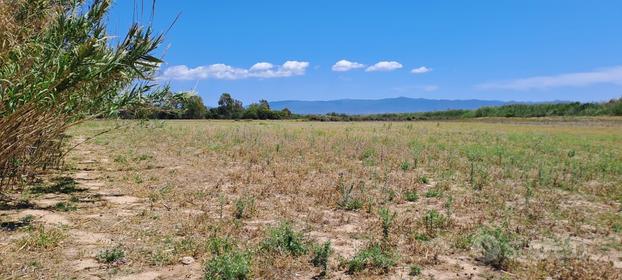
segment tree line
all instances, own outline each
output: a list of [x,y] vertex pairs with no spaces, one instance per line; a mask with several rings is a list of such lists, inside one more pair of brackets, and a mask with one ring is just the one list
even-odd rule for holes
[[358,115],[352,115],[337,113],[303,115],[295,114],[286,108],[282,110],[272,110],[267,100],[261,100],[257,103],[253,103],[245,107],[241,101],[233,98],[229,93],[224,93],[220,96],[217,107],[209,108],[205,106],[201,97],[193,92],[181,92],[175,93],[167,86],[146,96],[144,100],[123,111],[121,116],[125,118],[166,119],[280,119],[299,119],[315,121],[401,121],[424,120],[448,120],[493,117],[520,117],[524,118],[537,117],[560,116],[622,116],[622,98],[600,103],[589,103],[573,102],[557,103],[513,104],[481,108],[473,110],[451,110],[409,113],[393,113]]
[[409,113],[393,113],[362,115],[352,115],[332,113],[321,115],[308,115],[303,117],[307,119],[315,121],[401,121],[424,120],[449,120],[490,117],[519,117],[524,118],[558,116],[622,116],[622,98],[600,103],[582,103],[578,102],[560,103],[518,104],[513,104],[491,107],[484,107],[474,110],[452,110],[425,112]]
[[267,100],[261,100],[257,103],[253,103],[245,107],[241,101],[233,98],[230,93],[224,93],[220,96],[217,107],[209,108],[205,105],[201,97],[193,92],[175,92],[171,91],[170,87],[167,86],[146,96],[144,101],[131,106],[121,112],[121,118],[138,119],[287,119],[292,118],[292,113],[286,108],[282,110],[272,110]]

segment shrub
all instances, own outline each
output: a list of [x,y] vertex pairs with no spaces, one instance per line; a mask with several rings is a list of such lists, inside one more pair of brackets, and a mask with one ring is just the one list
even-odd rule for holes
[[403,171],[408,171],[410,168],[410,163],[407,161],[405,161],[400,164],[400,169]]
[[430,237],[428,235],[419,233],[416,233],[415,235],[415,239],[419,241],[424,241],[422,242],[430,241]]
[[432,209],[427,211],[423,218],[423,222],[427,232],[429,236],[434,237],[438,231],[445,228],[448,224],[448,220],[446,216],[436,210]]
[[426,198],[430,198],[443,196],[442,195],[442,191],[440,188],[434,187],[436,188],[431,188],[426,191],[424,195],[425,195]]
[[382,227],[383,237],[386,241],[388,239],[390,230],[397,213],[395,212],[391,213],[389,209],[385,208],[381,208],[379,211],[379,216],[382,223]]
[[97,260],[101,262],[110,264],[111,263],[117,263],[122,262],[125,256],[125,252],[120,248],[116,247],[118,248],[108,249],[102,251],[96,256]]
[[426,176],[422,176],[419,178],[419,182],[423,184],[429,184],[429,180]]
[[341,177],[338,184],[338,190],[340,194],[341,198],[337,204],[338,208],[350,211],[357,210],[363,207],[363,202],[359,199],[353,197],[352,193],[355,185],[353,183],[350,187],[346,187]]
[[77,210],[77,206],[73,203],[69,202],[58,202],[55,206],[56,209],[60,211],[67,212],[71,211],[75,211]]
[[341,208],[345,210],[352,211],[361,209],[363,205],[363,203],[361,200],[357,199],[351,199],[347,201]]
[[254,198],[250,197],[251,198],[240,198],[235,201],[235,205],[234,216],[236,219],[240,219],[250,217],[255,210],[255,202]]
[[307,252],[307,248],[302,234],[294,231],[290,223],[284,222],[278,226],[270,229],[268,236],[262,243],[262,248],[269,251],[289,254],[295,256],[299,256]]
[[316,246],[313,251],[313,256],[311,262],[315,267],[319,267],[321,270],[319,277],[321,278],[326,276],[328,271],[328,264],[329,258],[332,253],[331,243],[329,240],[322,244],[324,245]]
[[373,165],[374,163],[374,159],[376,156],[376,152],[375,150],[371,148],[366,148],[358,159],[362,160],[365,165]]
[[473,241],[474,247],[480,252],[480,260],[484,263],[491,266],[496,269],[506,269],[509,262],[514,252],[514,249],[510,242],[510,237],[503,232],[499,227],[495,229],[485,229],[476,236]]
[[208,245],[210,248],[212,256],[204,265],[204,279],[209,280],[237,280],[250,279],[251,269],[251,257],[249,253],[240,251],[236,246],[227,239],[214,238],[209,241]]
[[412,276],[417,276],[421,274],[422,270],[419,266],[415,265],[412,265],[410,268],[410,270],[409,275]]
[[357,253],[348,263],[348,273],[352,274],[358,272],[365,270],[365,269],[378,270],[385,273],[392,267],[395,266],[397,257],[391,251],[384,248],[379,244],[374,243],[362,250]]
[[406,201],[413,202],[417,201],[419,198],[418,194],[415,190],[411,190],[404,193],[404,198]]
[[0,187],[30,179],[40,170],[58,165],[64,153],[65,130],[83,120],[111,114],[125,105],[139,100],[139,96],[151,87],[147,82],[137,82],[138,79],[149,80],[162,61],[151,55],[162,41],[163,36],[153,36],[152,30],[133,23],[125,37],[116,44],[110,41],[105,22],[112,0],[78,1],[16,0],[3,2],[0,8],[0,96],[0,179]]

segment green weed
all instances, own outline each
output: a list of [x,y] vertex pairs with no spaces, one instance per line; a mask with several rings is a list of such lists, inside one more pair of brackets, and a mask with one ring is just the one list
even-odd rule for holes
[[416,202],[419,198],[419,197],[418,193],[414,190],[409,190],[404,193],[404,199],[407,201],[412,202]]
[[405,161],[400,164],[400,169],[403,171],[408,171],[411,167],[410,163],[407,161]]
[[384,240],[388,240],[390,231],[390,229],[393,223],[397,213],[395,212],[391,213],[389,209],[387,208],[381,208],[379,211],[379,216],[382,223],[382,228],[383,236]]
[[42,226],[37,227],[33,229],[32,228],[27,237],[22,238],[19,242],[20,248],[35,249],[52,249],[58,247],[66,237],[65,232],[58,228],[46,229]]
[[284,222],[279,225],[279,226],[269,229],[268,237],[262,242],[262,248],[268,251],[289,254],[293,256],[299,256],[305,254],[307,251],[307,245],[306,245],[302,234],[294,231],[290,223]]
[[444,215],[436,210],[432,209],[427,211],[423,218],[423,222],[427,233],[432,237],[436,236],[439,231],[446,228],[448,224],[448,218]]
[[117,248],[109,249],[102,251],[96,256],[97,260],[103,263],[111,264],[112,263],[117,263],[122,262],[125,257],[125,251],[118,247]]
[[255,199],[251,197],[247,197],[249,198],[239,198],[235,201],[235,205],[234,216],[237,219],[247,218],[252,216],[252,215],[255,211]]
[[247,252],[240,251],[236,246],[227,239],[213,238],[208,242],[212,255],[213,256],[204,263],[204,280],[242,280],[251,278],[251,255]]
[[431,198],[438,197],[442,196],[442,192],[443,193],[441,189],[437,187],[435,187],[427,190],[424,195],[427,198]]
[[75,211],[77,210],[77,206],[73,203],[67,202],[58,202],[55,206],[56,209],[60,211],[67,212],[71,211]]
[[420,267],[416,265],[411,265],[409,275],[415,277],[421,275],[422,271],[421,267]]
[[511,258],[514,253],[514,249],[511,243],[510,237],[499,228],[493,229],[483,229],[473,240],[473,244],[480,253],[480,260],[484,263],[493,267],[496,269],[506,269]]
[[317,278],[322,278],[328,275],[328,264],[329,258],[333,251],[331,247],[331,241],[327,241],[321,245],[315,246],[313,250],[313,256],[311,262],[315,267],[320,267],[321,271]]
[[387,273],[389,269],[395,265],[397,261],[397,258],[394,253],[389,250],[384,248],[379,244],[371,244],[368,247],[358,252],[348,263],[348,268],[347,272],[350,274],[360,272],[366,269],[374,270],[378,270],[384,273]]

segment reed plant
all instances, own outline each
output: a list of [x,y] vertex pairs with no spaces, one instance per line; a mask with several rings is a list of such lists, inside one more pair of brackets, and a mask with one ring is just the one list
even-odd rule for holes
[[12,0],[0,2],[0,194],[10,186],[17,187],[33,178],[40,171],[59,164],[65,153],[67,139],[64,132],[70,127],[85,120],[112,115],[123,107],[140,101],[143,94],[153,87],[150,79],[162,61],[153,55],[164,37],[139,23],[132,24],[124,38],[113,41],[106,28],[106,16],[111,6],[111,0],[76,1],[60,0]]

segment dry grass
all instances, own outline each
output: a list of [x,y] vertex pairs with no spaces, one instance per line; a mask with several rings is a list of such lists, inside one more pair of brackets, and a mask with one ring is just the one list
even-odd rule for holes
[[[21,196],[36,206],[50,200],[72,201],[78,210],[52,213],[66,217],[71,223],[62,227],[66,237],[58,245],[30,251],[11,251],[24,243],[12,237],[29,232],[25,227],[0,231],[0,278],[36,278],[40,276],[96,276],[112,278],[128,275],[135,278],[148,272],[174,280],[173,272],[203,278],[203,264],[211,264],[211,274],[220,262],[229,262],[230,273],[242,273],[249,258],[250,278],[310,279],[323,271],[311,263],[318,245],[330,240],[332,249],[327,261],[327,278],[362,279],[408,278],[413,266],[421,268],[421,278],[524,279],[528,278],[587,279],[598,270],[599,278],[620,279],[622,218],[619,212],[622,192],[622,126],[619,119],[609,119],[604,123],[591,119],[541,124],[467,122],[355,123],[193,121],[151,122],[100,136],[93,142],[81,147],[69,156],[79,187],[87,190],[67,193],[43,194],[35,192]],[[122,248],[125,260],[115,265],[97,263],[96,256],[104,249]],[[88,136],[111,127],[112,122],[87,122],[69,133],[75,136]],[[0,222],[18,221],[20,210],[13,204],[0,215]],[[63,268],[80,264],[90,267],[69,273]],[[181,257],[193,256],[195,264],[180,265]],[[38,213],[33,226],[45,223],[45,213]],[[292,231],[274,232],[283,223],[290,223]],[[343,207],[345,193],[348,201],[358,201],[357,207]],[[295,254],[282,248],[297,248]]]

